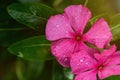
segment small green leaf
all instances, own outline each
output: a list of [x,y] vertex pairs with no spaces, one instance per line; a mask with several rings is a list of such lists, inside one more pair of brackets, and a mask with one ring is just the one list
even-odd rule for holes
[[15,31],[24,30],[26,28],[0,28],[0,32],[2,31],[6,32],[4,31]]
[[64,67],[60,66],[60,64],[58,64],[55,60],[53,63],[53,65],[52,78],[52,80],[67,80],[65,76],[64,77],[63,68]]
[[[16,61],[16,73],[18,80],[35,80],[33,79],[37,80],[35,79],[38,78],[42,73],[42,71],[44,67],[45,61],[28,61],[24,62],[26,61],[19,59]],[[34,75],[34,76],[33,77],[33,75]]]
[[89,21],[91,25],[97,20],[102,17],[106,16],[108,14],[103,13],[105,14],[100,14],[90,19],[90,21]]
[[17,55],[17,56],[27,60],[46,60],[51,59],[50,50],[49,46],[50,48],[50,44],[45,38],[45,36],[38,36],[34,37],[27,39],[21,41],[13,44],[8,48],[9,52],[15,55]]
[[111,20],[110,24],[111,28],[111,31],[113,35],[113,41],[120,39],[120,13],[115,15],[111,18],[110,22]]
[[43,68],[41,73],[38,78],[34,79],[27,79],[30,80],[52,80],[52,60],[50,61],[45,61],[45,64]]
[[64,74],[67,79],[68,80],[73,80],[74,76],[71,71],[72,70],[68,68],[64,68],[64,70],[63,68]]
[[36,2],[40,2],[40,0],[18,0],[19,2],[24,3]]
[[106,80],[120,80],[120,76],[112,76],[105,79]]
[[117,24],[117,25],[111,28],[111,31],[113,35],[113,39],[112,40],[114,41],[120,39],[120,24]]
[[55,10],[51,8],[46,5],[39,3],[29,3],[19,4],[15,3],[17,4],[13,4],[9,6],[8,6],[7,10],[10,16],[12,17],[17,21],[33,29],[38,31],[42,29],[42,31],[45,27],[45,25],[47,20],[50,16],[55,14],[56,12]]
[[111,27],[112,27],[120,23],[120,13],[113,15],[110,20],[111,22],[110,23]]

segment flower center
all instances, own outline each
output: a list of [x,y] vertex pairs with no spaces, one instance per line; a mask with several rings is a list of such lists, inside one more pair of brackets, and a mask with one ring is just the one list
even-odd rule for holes
[[75,40],[80,41],[81,40],[81,36],[80,35],[76,35],[75,38]]
[[102,68],[105,66],[101,65],[99,67],[98,65],[98,70],[104,69]]

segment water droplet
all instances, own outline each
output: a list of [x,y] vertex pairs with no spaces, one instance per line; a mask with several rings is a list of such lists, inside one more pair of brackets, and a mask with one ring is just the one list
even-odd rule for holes
[[89,62],[84,63],[87,65],[89,65]]
[[68,57],[65,55],[63,55],[64,62],[68,62]]
[[68,31],[65,32],[68,33]]
[[117,50],[116,55],[120,55],[120,51],[118,51]]
[[58,50],[57,47],[54,51],[55,52],[59,51]]
[[55,26],[58,27],[59,27],[59,25]]
[[68,60],[67,56],[66,58],[65,56],[64,62],[67,62]]
[[81,64],[76,64],[79,66]]
[[57,49],[59,46],[56,46]]
[[54,54],[55,53],[57,52],[57,48],[55,47],[53,50]]
[[84,56],[81,60],[80,58],[80,62],[84,62],[85,61],[85,57]]
[[81,62],[85,61],[81,59],[80,62]]
[[66,26],[69,26],[69,24],[66,24]]
[[78,18],[79,17],[75,17],[76,21]]
[[67,55],[63,55],[64,59],[66,56]]
[[20,57],[23,57],[22,51],[21,53],[19,50],[18,54],[19,52],[18,56]]
[[69,36],[67,33],[66,36]]

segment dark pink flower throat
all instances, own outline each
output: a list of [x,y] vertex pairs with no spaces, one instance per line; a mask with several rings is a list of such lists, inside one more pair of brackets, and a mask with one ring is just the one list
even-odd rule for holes
[[99,65],[97,68],[97,70],[102,70],[104,66],[103,65]]
[[82,40],[82,37],[80,35],[76,35],[75,38],[76,41],[78,41]]

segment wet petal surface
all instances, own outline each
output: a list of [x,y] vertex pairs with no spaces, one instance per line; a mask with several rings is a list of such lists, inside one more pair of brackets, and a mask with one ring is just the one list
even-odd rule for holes
[[65,7],[65,11],[64,9],[65,13],[68,17],[71,24],[71,25],[77,33],[82,34],[83,31],[87,23],[91,16],[91,14],[90,10],[86,7],[82,5],[72,5],[70,6],[66,8]]
[[65,67],[69,67],[70,65],[70,58],[74,50],[75,44],[75,42],[71,39],[62,39],[57,41],[56,41],[52,43],[51,47],[52,53],[56,58],[61,65]]
[[82,50],[83,51],[80,51],[76,53],[73,54],[70,62],[71,68],[72,68],[72,72],[73,74],[77,74],[85,71],[90,70],[94,68],[94,65],[98,64],[97,63],[95,59],[89,55],[86,51]]
[[50,17],[50,18],[47,23],[46,28],[46,38],[51,41],[57,40],[63,38],[72,38],[72,34],[74,34],[74,33],[68,20],[64,14],[62,15],[57,15]]
[[79,74],[75,77],[75,80],[97,80],[96,76],[96,72],[92,71],[86,71],[88,72],[84,72]]
[[112,37],[112,32],[111,34],[110,29],[106,21],[102,18],[100,19],[95,22],[87,33],[85,33],[83,37],[84,37],[84,40],[98,47],[98,48],[102,48],[106,47],[106,46],[110,41]]

